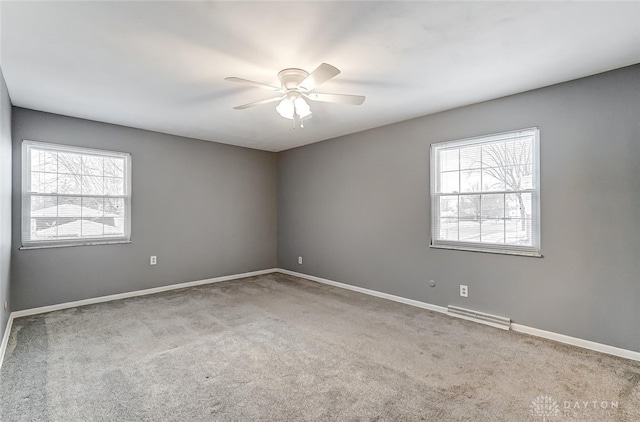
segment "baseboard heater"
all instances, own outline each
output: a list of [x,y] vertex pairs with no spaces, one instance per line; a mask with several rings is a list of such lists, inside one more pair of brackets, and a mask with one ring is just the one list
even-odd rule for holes
[[468,320],[487,325],[506,330],[510,330],[511,320],[508,318],[492,315],[481,312],[466,309],[454,306],[447,306],[447,312],[449,315]]

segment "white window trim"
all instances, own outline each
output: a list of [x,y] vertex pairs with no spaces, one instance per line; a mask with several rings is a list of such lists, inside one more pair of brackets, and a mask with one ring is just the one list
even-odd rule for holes
[[[21,153],[22,177],[21,196],[22,200],[21,221],[21,250],[78,246],[121,244],[131,243],[131,154],[129,153],[59,144],[27,140],[23,140]],[[124,174],[126,192],[122,195],[108,197],[121,198],[125,200],[124,236],[95,237],[78,239],[34,240],[26,240],[29,236],[31,214],[30,210],[31,166],[31,156],[27,153],[30,147],[59,152],[68,152],[89,155],[120,157],[125,157],[126,168]],[[38,196],[67,196],[90,197],[93,195],[69,194],[60,195],[56,194],[38,194]],[[96,197],[106,197],[101,194]]]
[[[430,183],[431,241],[430,248],[443,249],[502,254],[535,257],[542,257],[541,249],[540,208],[540,135],[538,126],[488,135],[449,141],[438,142],[430,144]],[[438,164],[436,160],[436,150],[445,145],[449,147],[459,147],[511,138],[515,132],[534,132],[533,146],[534,162],[534,186],[537,188],[525,191],[532,193],[532,221],[534,237],[532,246],[526,246],[445,240],[437,240],[435,234],[436,222],[439,218],[439,196],[444,195],[452,195],[445,193],[436,193],[436,175],[438,171]],[[486,191],[469,193],[476,194],[514,193],[514,191],[502,192]]]

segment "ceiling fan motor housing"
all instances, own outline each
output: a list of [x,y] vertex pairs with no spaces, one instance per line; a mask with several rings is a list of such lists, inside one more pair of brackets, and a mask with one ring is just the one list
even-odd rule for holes
[[298,90],[298,86],[303,80],[309,76],[309,73],[304,70],[296,68],[289,68],[283,70],[278,73],[278,77],[284,89],[288,91],[291,90]]

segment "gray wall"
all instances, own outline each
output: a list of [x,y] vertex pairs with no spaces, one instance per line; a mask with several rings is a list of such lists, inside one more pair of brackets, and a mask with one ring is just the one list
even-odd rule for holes
[[[636,65],[588,78],[420,118],[283,152],[278,155],[278,261],[282,268],[439,305],[451,304],[510,317],[514,322],[640,352],[640,66]],[[472,252],[430,249],[429,160],[430,143],[531,127],[538,126],[541,132],[541,235],[543,259]],[[459,284],[469,284],[470,298],[459,298]],[[303,266],[296,263],[298,255],[305,257]],[[428,286],[429,279],[437,280],[435,289]]]
[[[21,143],[24,139],[128,152],[132,153],[132,243],[128,244],[20,250],[20,219],[15,217],[13,225],[12,282],[11,296],[13,311],[111,294],[276,267],[276,155],[272,153],[184,138],[24,109],[13,108],[13,214],[18,217],[21,213],[20,193],[21,177]],[[158,265],[149,266],[149,255],[158,255]]]
[[4,311],[4,303],[9,302],[10,292],[10,266],[11,244],[11,191],[12,187],[11,178],[12,153],[11,128],[11,117],[12,107],[3,75],[0,68],[0,340],[4,333],[9,316],[9,311]]

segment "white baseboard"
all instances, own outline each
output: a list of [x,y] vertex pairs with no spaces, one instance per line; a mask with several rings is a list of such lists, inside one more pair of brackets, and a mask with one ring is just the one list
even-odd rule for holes
[[[519,324],[511,323],[511,330],[522,333],[551,340],[599,352],[637,361],[640,361],[640,352],[629,350],[561,334],[543,330]],[[305,274],[283,269],[278,269],[279,272],[314,281],[378,297],[445,314],[452,317],[458,317],[447,312],[447,308],[440,306],[393,295],[359,287]]]
[[547,339],[587,349],[624,358],[637,361],[640,361],[640,352],[620,348],[579,338],[569,336],[539,329],[519,324],[512,323],[511,328],[513,331]]
[[441,313],[447,313],[447,308],[398,296],[360,287],[355,286],[330,280],[305,274],[283,269],[278,269],[278,272],[294,276],[321,283],[374,296],[417,307]]
[[112,301],[122,299],[159,293],[167,291],[232,280],[249,277],[277,272],[276,268],[231,275],[169,285],[153,288],[122,293],[75,301],[35,308],[11,312],[0,347],[0,368],[1,368],[6,350],[13,321],[16,318],[39,314],[82,306]]
[[[369,289],[338,282],[306,274],[278,268],[262,270],[183,283],[182,283],[88,299],[18,311],[11,313],[0,346],[0,368],[1,368],[8,343],[13,321],[16,318],[81,306],[158,293],[178,289],[232,280],[278,272],[337,287],[437,312],[450,316],[445,307],[402,297]],[[640,361],[640,352],[620,348],[531,327],[512,322],[511,327],[513,331],[543,338],[579,347],[636,361]]]
[[0,369],[1,369],[4,358],[5,352],[7,348],[11,330],[14,317],[13,318],[13,314],[10,314],[9,317],[7,324],[5,328],[4,334],[2,339],[2,343],[0,343]]
[[70,302],[12,312],[14,318],[22,317],[65,309],[111,301],[128,298],[153,294],[173,290],[226,281],[277,272],[277,269],[273,268],[264,270],[249,272],[200,280],[163,286],[147,289],[128,292]]

